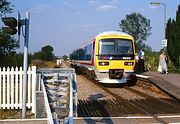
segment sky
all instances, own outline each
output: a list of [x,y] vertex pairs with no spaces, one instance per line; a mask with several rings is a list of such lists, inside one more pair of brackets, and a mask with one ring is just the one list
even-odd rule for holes
[[[17,17],[17,12],[20,11],[21,19],[25,18],[26,12],[30,12],[30,23],[29,46],[29,52],[32,53],[40,51],[42,47],[47,45],[51,45],[54,49],[53,53],[57,56],[69,55],[73,50],[78,48],[82,45],[88,40],[92,38],[101,32],[106,31],[116,31],[119,27],[119,22],[123,19],[125,19],[125,16],[134,12],[140,13],[147,18],[150,19],[151,27],[152,27],[151,34],[145,43],[151,47],[153,51],[159,51],[162,47],[162,40],[164,36],[164,5],[154,6],[150,5],[150,2],[158,2],[166,4],[166,21],[170,18],[175,18],[177,9],[180,4],[180,0],[8,0],[16,7],[13,7],[14,12],[7,15]],[[19,52],[23,52],[24,39],[21,35],[20,47]]]

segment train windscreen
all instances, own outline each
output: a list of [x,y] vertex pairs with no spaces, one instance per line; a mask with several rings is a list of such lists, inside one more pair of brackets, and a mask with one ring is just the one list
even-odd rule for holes
[[116,39],[112,38],[114,39],[101,39],[99,42],[99,55],[125,55],[129,54],[127,55],[131,54],[132,56],[133,52],[133,42],[131,40],[121,39]]

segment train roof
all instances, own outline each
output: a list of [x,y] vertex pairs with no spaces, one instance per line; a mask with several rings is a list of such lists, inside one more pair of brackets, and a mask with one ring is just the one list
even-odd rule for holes
[[132,37],[132,36],[124,32],[116,31],[107,31],[105,32],[100,33],[96,36],[99,37],[97,36],[101,36],[114,35],[127,36]]
[[132,36],[124,32],[116,31],[104,31],[106,32],[102,32],[97,35],[97,36],[92,38],[86,42],[80,47],[74,50],[75,51],[81,48],[90,43],[91,43],[91,41],[95,38],[99,36],[103,36],[114,35],[125,36],[132,37]]

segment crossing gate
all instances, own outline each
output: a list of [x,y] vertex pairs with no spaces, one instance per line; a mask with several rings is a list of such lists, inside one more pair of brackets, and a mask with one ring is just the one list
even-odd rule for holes
[[58,124],[62,122],[63,123],[67,123],[72,124],[73,122],[73,116],[77,116],[77,91],[76,74],[74,69],[70,68],[50,68],[46,69],[39,69],[38,72],[41,76],[40,82],[42,83],[40,84],[44,95],[45,107],[47,115],[48,120],[50,124]]

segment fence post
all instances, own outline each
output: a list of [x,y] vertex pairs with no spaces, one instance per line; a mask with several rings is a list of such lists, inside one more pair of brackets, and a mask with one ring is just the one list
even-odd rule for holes
[[37,77],[36,74],[36,66],[32,66],[32,113],[35,113],[36,111],[36,105],[35,107],[36,103],[35,105],[36,99],[36,92],[35,94],[36,90]]
[[27,104],[26,107],[27,105],[29,109],[31,106],[31,92],[30,92],[32,87],[31,86],[31,69],[32,68],[28,67],[28,73],[27,71],[28,76],[28,80],[27,84],[28,88],[28,96],[27,94],[28,98]]
[[15,70],[15,108],[18,109],[18,67],[16,67]]
[[5,87],[6,89],[5,78],[5,67],[3,67],[3,109],[5,109],[6,102],[6,98],[5,95],[6,97],[5,93],[6,95],[6,91]]
[[14,107],[14,68],[12,66],[11,71],[11,109],[15,108]]
[[22,88],[23,82],[23,70],[21,66],[20,68],[20,79],[19,77],[20,81],[19,80],[20,84],[20,88],[19,86],[20,95],[19,98],[20,96],[20,103],[19,101],[20,105],[20,109],[22,109],[22,97],[23,91],[22,93],[23,87]]
[[7,109],[10,109],[10,84],[9,86],[10,82],[9,84],[10,78],[9,80],[10,76],[10,68],[8,66],[7,71]]

